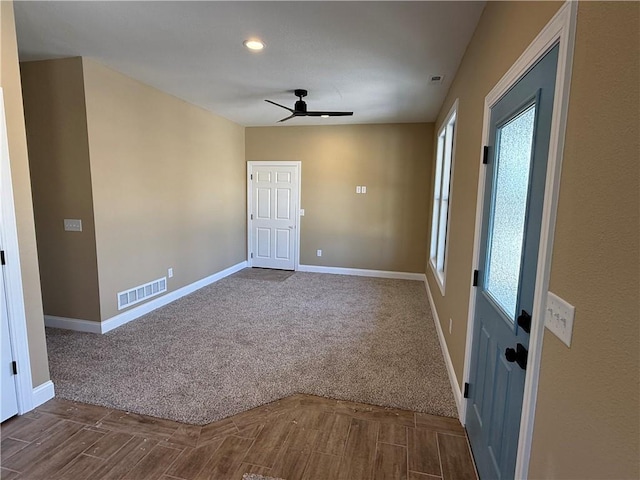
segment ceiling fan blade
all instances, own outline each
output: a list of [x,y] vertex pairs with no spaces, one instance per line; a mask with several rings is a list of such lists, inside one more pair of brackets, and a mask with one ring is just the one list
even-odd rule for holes
[[270,100],[266,100],[264,101],[280,107],[289,111],[293,113],[295,111],[290,108],[272,101]]
[[278,123],[287,121],[288,120],[294,117],[298,116],[300,116],[295,113],[293,113],[293,114],[289,116],[278,121]]
[[302,89],[298,89],[294,92],[298,99],[295,103],[295,107],[293,109],[270,100],[265,100],[266,102],[274,105],[289,111],[291,115],[278,121],[278,123],[286,122],[287,121],[294,117],[303,117],[307,116],[312,117],[325,117],[352,116],[354,112],[340,111],[308,111],[306,103],[303,99],[307,94],[307,91]]
[[306,116],[318,117],[325,116],[331,116],[329,117],[338,116],[352,116],[354,112],[346,112],[316,111],[306,111]]

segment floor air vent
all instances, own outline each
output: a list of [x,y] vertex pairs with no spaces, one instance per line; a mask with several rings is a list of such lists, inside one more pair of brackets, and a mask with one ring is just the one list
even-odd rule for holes
[[166,291],[167,289],[166,276],[143,285],[138,286],[122,292],[117,293],[118,303],[118,309],[120,310],[135,304]]

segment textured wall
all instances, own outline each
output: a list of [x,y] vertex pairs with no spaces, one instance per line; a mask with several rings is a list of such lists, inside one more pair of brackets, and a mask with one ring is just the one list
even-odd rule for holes
[[[306,127],[264,127],[246,128],[246,160],[298,160],[302,162],[302,206],[305,210],[305,216],[301,218],[301,264],[411,272],[424,272],[427,238],[428,180],[432,165],[433,124],[391,124],[387,125],[365,125]],[[367,185],[367,194],[356,194],[356,185]],[[316,257],[316,249],[323,249],[323,257]]]
[[640,3],[583,2],[579,4],[573,74],[550,284],[550,290],[577,306],[571,348],[567,347],[547,330],[544,341],[530,473],[531,478],[585,479],[589,478],[640,479],[639,317],[640,273],[639,229],[640,191],[640,94]]
[[92,185],[93,192],[101,313],[103,321],[118,314],[116,293],[167,275],[168,267],[174,268],[174,277],[168,280],[169,290],[174,290],[208,276],[246,259],[246,171],[244,149],[244,128],[240,126],[107,68],[91,60],[83,59]]
[[[44,314],[100,322],[100,311],[92,193],[83,80],[82,58],[73,58],[22,63],[21,71],[30,166]],[[83,232],[65,232],[63,226],[64,218],[82,219]]]
[[44,330],[43,313],[38,265],[27,148],[16,39],[12,1],[1,1],[0,6],[1,27],[0,36],[0,85],[3,89],[12,180],[22,276],[32,381],[34,387],[49,381],[48,363]]

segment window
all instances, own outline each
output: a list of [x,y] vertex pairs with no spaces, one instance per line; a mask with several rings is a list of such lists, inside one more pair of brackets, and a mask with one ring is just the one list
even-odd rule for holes
[[448,227],[451,183],[453,167],[455,127],[456,122],[457,104],[457,99],[438,134],[437,145],[433,209],[431,233],[430,262],[443,295],[444,293],[446,270],[446,251]]

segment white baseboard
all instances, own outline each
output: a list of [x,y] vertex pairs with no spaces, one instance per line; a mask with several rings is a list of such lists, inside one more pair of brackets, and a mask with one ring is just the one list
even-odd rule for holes
[[322,273],[346,275],[370,277],[387,278],[426,281],[425,274],[421,273],[387,271],[349,268],[306,265],[299,265],[298,271],[303,272]]
[[83,332],[96,333],[101,333],[101,322],[81,319],[62,317],[48,315],[44,315],[44,322],[46,327],[49,327],[65,329]]
[[221,279],[247,267],[247,262],[243,261],[226,269],[209,276],[159,297],[131,309],[101,322],[95,322],[79,319],[59,317],[45,315],[45,325],[49,327],[61,328],[78,331],[94,333],[105,333],[140,317],[170,303],[199,289],[214,283]]
[[435,305],[428,283],[425,277],[425,289],[426,289],[438,336],[449,377],[457,408],[460,421],[464,426],[464,422],[462,404],[463,399],[460,387],[452,362],[447,346]]
[[41,405],[51,399],[55,397],[55,392],[54,385],[52,381],[48,381],[34,388],[32,392],[32,407],[35,408]]

